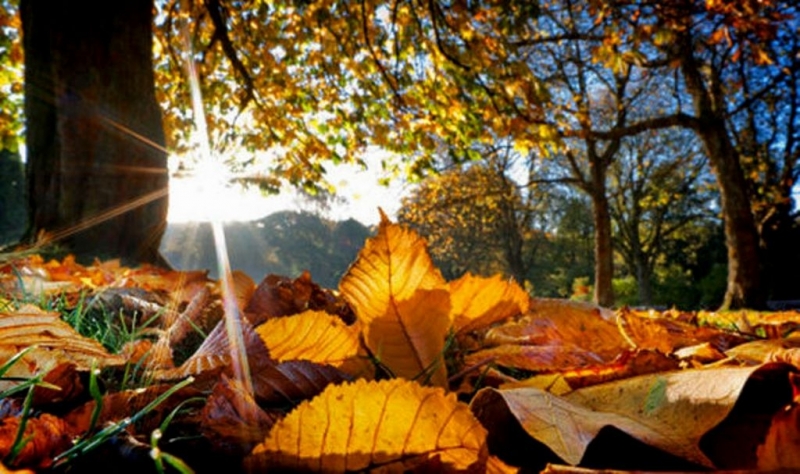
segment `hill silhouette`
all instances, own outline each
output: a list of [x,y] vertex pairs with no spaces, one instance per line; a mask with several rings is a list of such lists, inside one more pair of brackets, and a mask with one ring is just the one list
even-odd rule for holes
[[[354,219],[343,221],[330,221],[308,212],[281,211],[255,221],[223,223],[231,268],[241,270],[258,282],[271,273],[295,277],[305,270],[309,270],[314,281],[324,287],[337,288],[339,280],[362,247],[365,239],[371,235],[372,231]],[[177,269],[208,269],[213,279],[218,276],[212,229],[210,223],[177,223],[169,225],[162,240],[161,254]]]

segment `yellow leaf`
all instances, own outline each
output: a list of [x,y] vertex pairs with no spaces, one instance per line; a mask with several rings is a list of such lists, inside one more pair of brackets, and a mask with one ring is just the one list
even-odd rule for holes
[[377,237],[368,240],[354,263],[340,282],[340,291],[361,322],[367,347],[389,368],[398,376],[412,379],[427,371],[433,385],[446,386],[446,371],[441,359],[446,334],[449,328],[450,298],[445,288],[445,281],[430,259],[424,241],[415,232],[390,222],[383,216]]
[[291,360],[308,360],[314,362],[338,366],[346,360],[356,356],[359,348],[359,332],[357,326],[347,326],[340,318],[321,311],[310,310],[298,315],[287,317],[270,319],[255,329],[269,350],[270,357],[280,362]]
[[482,470],[487,460],[486,431],[470,412],[467,406],[457,401],[454,394],[447,394],[441,389],[421,386],[414,382],[397,379],[377,382],[357,381],[353,383],[329,387],[313,400],[303,403],[275,425],[267,439],[256,447],[245,461],[247,469],[253,472],[270,468],[280,468],[293,470],[337,472],[366,470],[370,468],[379,468],[388,472],[438,466],[448,471],[469,469]]
[[503,278],[499,275],[489,278],[474,276],[468,273],[459,279],[450,283],[451,311],[453,327],[457,333],[463,333],[488,326],[509,317],[526,313],[530,305],[530,299],[526,292],[513,281]]

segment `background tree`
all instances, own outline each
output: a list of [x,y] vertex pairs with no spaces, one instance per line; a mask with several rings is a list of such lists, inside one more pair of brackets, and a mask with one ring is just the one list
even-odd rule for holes
[[[765,66],[770,62],[769,55],[762,45],[774,40],[777,30],[796,35],[797,23],[786,20],[797,15],[795,2],[752,3],[743,1],[727,2],[702,2],[690,0],[675,0],[655,6],[634,5],[627,2],[613,2],[599,6],[609,38],[625,38],[627,47],[620,48],[611,43],[603,52],[608,63],[630,62],[662,70],[664,66],[673,67],[681,80],[674,83],[675,104],[668,110],[656,109],[621,133],[639,132],[646,129],[677,125],[692,129],[702,141],[719,186],[728,252],[728,287],[723,307],[764,307],[767,295],[762,280],[758,232],[751,207],[752,197],[749,191],[741,154],[737,151],[732,138],[741,130],[729,127],[730,121],[747,102],[739,93],[740,88],[735,81],[730,81],[731,71],[740,68],[740,62]],[[764,86],[769,89],[778,83],[770,82]],[[683,98],[687,98],[691,105],[685,105]]]
[[638,304],[649,306],[654,303],[653,279],[656,266],[666,263],[665,252],[671,246],[669,241],[682,237],[682,231],[695,220],[711,218],[713,201],[716,197],[710,190],[705,158],[694,135],[687,131],[679,129],[668,129],[663,131],[650,131],[624,140],[618,158],[610,167],[611,212],[615,229],[614,234],[617,250],[624,260],[630,274],[634,276],[638,290]]
[[506,273],[522,284],[526,281],[533,265],[535,253],[533,248],[541,238],[533,226],[534,210],[522,195],[515,182],[508,177],[505,162],[490,161],[486,163],[457,166],[425,181],[404,202],[398,216],[399,221],[408,223],[428,239],[429,247],[433,257],[447,277],[456,278],[468,271],[483,275],[490,275],[497,272]]

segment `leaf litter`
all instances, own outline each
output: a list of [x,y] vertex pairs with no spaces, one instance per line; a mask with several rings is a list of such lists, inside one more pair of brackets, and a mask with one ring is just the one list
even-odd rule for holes
[[73,258],[47,261],[35,254],[3,262],[0,277],[0,469],[75,472],[102,463],[135,472],[158,472],[158,465],[182,462],[196,472],[215,472],[222,461],[231,473],[273,470],[342,472],[346,471],[587,472],[594,470],[765,470],[800,469],[800,397],[800,313],[690,313],[606,309],[572,301],[532,298],[512,280],[468,274],[448,283],[433,264],[423,238],[383,216],[376,236],[370,238],[335,290],[318,287],[307,272],[295,278],[268,274],[258,285],[240,271],[232,275],[253,391],[234,376],[219,287],[204,271],[181,272],[150,267],[125,268],[116,260],[80,266]]

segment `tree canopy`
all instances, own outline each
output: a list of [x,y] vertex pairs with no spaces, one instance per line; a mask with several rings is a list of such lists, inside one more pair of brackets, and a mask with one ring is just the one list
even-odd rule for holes
[[[457,163],[482,157],[486,148],[507,142],[522,161],[549,163],[566,171],[558,179],[587,193],[591,197],[595,234],[595,298],[606,305],[612,302],[613,253],[609,174],[628,136],[680,127],[696,135],[718,184],[728,252],[728,288],[725,306],[762,306],[769,294],[763,268],[776,268],[797,230],[791,192],[799,176],[798,89],[800,82],[797,7],[791,0],[752,1],[672,0],[657,3],[620,1],[564,0],[549,2],[432,2],[326,0],[317,2],[240,2],[228,0],[182,1],[154,1],[153,86],[161,108],[167,149],[174,151],[198,150],[196,113],[203,111],[211,149],[238,170],[252,166],[237,178],[275,191],[284,180],[311,190],[330,189],[324,178],[326,165],[345,161],[358,162],[369,145],[398,153],[402,170],[420,175],[444,161]],[[5,67],[0,79],[3,137],[19,134],[19,65],[22,57],[16,2],[5,0],[0,25],[5,33],[0,50]],[[267,150],[269,160],[257,163]]]

